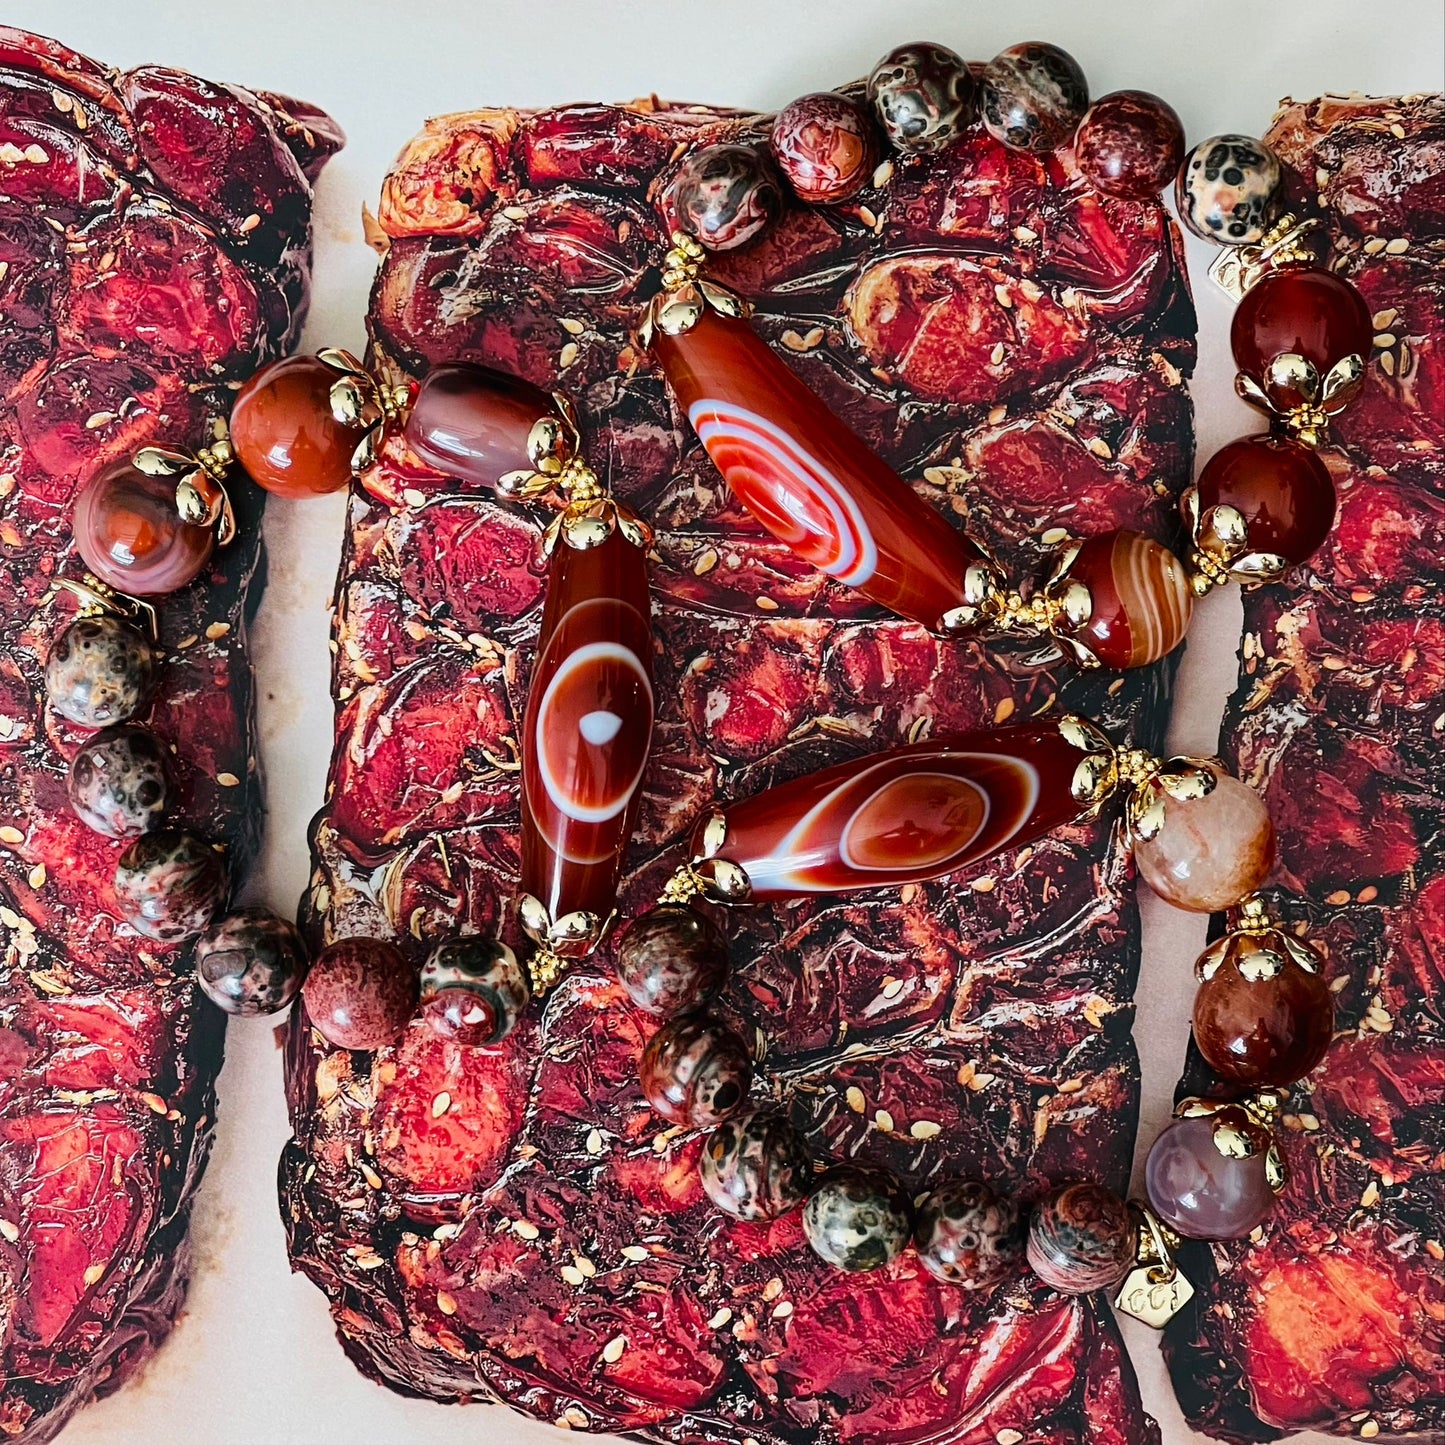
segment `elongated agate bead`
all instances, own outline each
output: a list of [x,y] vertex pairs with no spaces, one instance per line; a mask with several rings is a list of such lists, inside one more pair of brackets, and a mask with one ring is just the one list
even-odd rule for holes
[[672,336],[658,327],[651,345],[678,402],[736,497],[764,528],[808,563],[904,617],[936,629],[947,613],[970,602],[966,591],[968,570],[987,561],[979,548],[922,499],[865,445],[772,351],[745,320],[724,316],[707,307],[690,329]]
[[859,758],[794,780],[703,817],[693,834],[693,848],[701,875],[717,883],[720,895],[758,901],[921,881],[946,874],[1007,848],[1020,846],[1075,818],[1082,811],[1070,788],[1081,755],[1052,722],[964,735],[950,741],[927,741],[884,754]]
[[[536,663],[532,672],[522,738],[522,892],[541,903],[552,923],[580,911],[605,922],[612,912],[625,849],[635,820],[639,786],[648,756],[654,709],[651,670],[650,604],[644,551],[615,529],[599,545],[580,550],[561,543],[553,553]],[[600,934],[576,941],[578,954],[590,951]]]

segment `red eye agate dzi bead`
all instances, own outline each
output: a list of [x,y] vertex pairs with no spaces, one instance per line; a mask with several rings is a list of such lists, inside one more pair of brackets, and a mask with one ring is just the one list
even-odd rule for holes
[[1072,791],[1081,752],[1053,723],[961,735],[953,740],[915,744],[886,754],[862,757],[792,781],[704,816],[692,836],[696,872],[720,898],[755,902],[928,880],[977,862],[1005,848],[1021,846],[1078,817],[1083,807]]

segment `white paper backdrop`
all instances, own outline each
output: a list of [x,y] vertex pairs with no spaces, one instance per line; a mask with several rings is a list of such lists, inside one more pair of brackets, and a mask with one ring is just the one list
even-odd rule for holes
[[[292,94],[322,105],[344,124],[350,143],[325,171],[318,193],[314,306],[305,344],[360,346],[374,254],[362,243],[360,213],[397,150],[431,114],[489,104],[541,105],[651,93],[767,109],[866,72],[876,56],[906,39],[936,39],[975,59],[1022,39],[1045,38],[1067,47],[1082,63],[1095,95],[1126,86],[1158,91],[1180,112],[1191,140],[1226,129],[1261,134],[1280,97],[1357,90],[1384,94],[1445,88],[1445,5],[1439,0],[1212,0],[1014,0],[1010,3],[914,0],[907,7],[856,0],[397,0],[17,0],[3,16],[120,67],[153,61]],[[275,1194],[276,1162],[287,1135],[279,1056],[265,1023],[231,1029],[216,1152],[195,1210],[196,1275],[188,1308],[172,1339],[137,1382],[79,1416],[63,1435],[65,1445],[358,1445],[409,1440],[430,1445],[520,1445],[557,1438],[552,1430],[493,1407],[448,1408],[402,1399],[362,1379],[335,1345],[321,1294],[288,1271]],[[306,824],[320,801],[330,748],[328,606],[341,537],[343,500],[337,496],[303,503],[272,502],[265,522],[271,577],[255,630],[263,758],[271,801],[265,852],[253,889],[257,898],[289,914],[307,879]],[[1204,923],[1145,898],[1145,948],[1138,1027],[1145,1097],[1140,1139],[1149,1140],[1165,1120],[1188,1030],[1192,962],[1203,943]],[[1227,590],[1206,600],[1192,627],[1171,740],[1177,750],[1211,752],[1233,672],[1240,609]],[[1233,396],[1227,342],[1230,303],[1202,280],[1207,246],[1191,252],[1200,312],[1200,370],[1193,383],[1201,457],[1248,427],[1248,412]],[[1152,1331],[1125,1321],[1147,1402],[1169,1445],[1195,1440],[1174,1404]]]

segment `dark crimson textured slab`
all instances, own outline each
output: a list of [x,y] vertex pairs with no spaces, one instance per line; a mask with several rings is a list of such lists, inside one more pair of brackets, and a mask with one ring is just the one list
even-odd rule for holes
[[[1283,1122],[1293,1181],[1257,1245],[1199,1248],[1187,1263],[1203,1287],[1166,1340],[1176,1388],[1189,1419],[1212,1436],[1262,1442],[1306,1427],[1366,1438],[1438,1441],[1445,1437],[1445,810],[1445,604],[1445,252],[1445,96],[1331,99],[1285,105],[1268,137],[1285,159],[1296,196],[1323,207],[1334,267],[1360,287],[1375,318],[1376,343],[1363,395],[1341,419],[1327,458],[1341,496],[1333,541],[1286,585],[1245,594],[1243,673],[1225,720],[1224,747],[1268,797],[1280,830],[1279,882],[1294,892],[1287,911],[1327,951],[1338,1004],[1337,1035],[1325,1063],[1295,1090]],[[1207,1071],[1192,1058],[1185,1088],[1208,1087]]]
[[[185,1293],[189,1212],[210,1143],[223,1038],[221,1017],[193,988],[186,948],[149,944],[116,918],[110,880],[122,845],[90,833],[71,812],[65,793],[66,764],[82,737],[46,711],[42,669],[52,641],[74,613],[74,599],[49,596],[54,577],[82,575],[69,541],[72,496],[96,470],[148,442],[197,446],[254,364],[294,343],[307,293],[311,178],[341,139],[328,120],[302,107],[151,66],[119,74],[44,38],[0,27],[0,818],[0,915],[5,953],[0,972],[0,1433],[8,1440],[47,1441],[87,1398],[114,1389],[168,1331]],[[152,726],[177,752],[183,824],[228,845],[239,872],[255,850],[260,798],[252,747],[252,685],[245,630],[260,553],[258,500],[236,485],[243,534],[189,590],[163,604],[164,663]]]
[[[796,1214],[767,1229],[729,1224],[705,1204],[694,1168],[701,1140],[661,1127],[635,1083],[649,1021],[626,1006],[603,961],[575,971],[495,1054],[461,1050],[418,1029],[373,1060],[328,1051],[299,1018],[291,1030],[288,1074],[294,1133],[280,1178],[294,1262],[328,1294],[343,1345],[363,1370],[400,1390],[441,1400],[501,1399],[540,1418],[682,1442],[1148,1441],[1155,1438],[1109,1311],[1017,1280],[991,1299],[934,1286],[909,1258],[864,1280],[821,1269],[803,1244]],[[1085,677],[1036,644],[993,651],[935,641],[802,568],[736,507],[637,345],[634,331],[665,242],[654,200],[689,146],[764,133],[769,119],[654,102],[536,112],[483,111],[431,121],[385,181],[379,218],[386,251],[369,318],[376,352],[416,375],[444,360],[484,361],[577,396],[594,466],[659,529],[654,562],[658,724],[625,906],[646,905],[705,805],[865,751],[1072,707],[1148,744],[1160,740],[1168,671]],[[1173,499],[1190,474],[1193,319],[1175,232],[1160,207],[1100,200],[1082,187],[1070,161],[1008,154],[976,129],[938,158],[883,170],[854,206],[792,211],[765,244],[719,262],[716,273],[755,300],[762,335],[935,505],[1032,571],[1057,525],[1175,535]],[[1132,882],[1101,825],[1070,827],[1028,851],[934,884],[731,915],[737,970],[724,1008],[768,1052],[762,1074],[823,1152],[891,1165],[916,1189],[956,1171],[980,1173],[1026,1199],[1047,1179],[1126,1180],[1136,1121],[1137,1065],[1130,1029],[1139,944]],[[315,823],[315,875],[306,910],[313,934],[398,934],[413,957],[460,927],[493,927],[517,877],[517,743],[543,584],[527,561],[542,518],[460,491],[393,446],[352,502],[336,608],[337,740],[328,802]]]

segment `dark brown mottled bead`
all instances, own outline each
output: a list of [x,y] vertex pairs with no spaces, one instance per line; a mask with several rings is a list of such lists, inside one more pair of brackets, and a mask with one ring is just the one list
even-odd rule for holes
[[812,204],[838,203],[859,191],[871,178],[876,146],[871,118],[859,101],[829,91],[805,95],[789,103],[777,114],[769,138],[775,163],[800,199]]
[[868,77],[867,94],[892,147],[901,152],[932,153],[942,149],[959,135],[971,119],[977,86],[969,66],[952,49],[933,43],[912,43],[894,48],[877,63]]
[[1184,130],[1178,115],[1161,97],[1145,91],[1120,90],[1098,99],[1081,120],[1075,135],[1075,156],[1078,167],[1094,188],[1106,194],[1141,201],[1157,197],[1173,180],[1184,156]]
[[418,973],[395,945],[380,938],[356,937],[334,941],[318,955],[302,989],[307,1015],[314,1027],[334,1046],[344,1049],[372,1051],[397,1041],[415,1013],[419,999]]
[[635,1004],[650,1013],[666,1016],[696,1008],[715,996],[726,980],[728,971],[728,948],[720,930],[698,910],[682,904],[664,904],[650,910],[630,926],[617,946],[616,965],[618,979]]
[[478,936],[457,939],[441,944],[431,952],[420,972],[420,994],[423,1018],[434,1032],[468,1046],[487,1046],[501,1041],[512,1030],[529,1000],[530,993],[523,969],[514,952],[498,940]]
[[882,1268],[898,1256],[909,1242],[913,1223],[911,1201],[897,1179],[885,1170],[841,1165],[825,1172],[809,1196],[803,1210],[803,1230],[813,1252],[826,1263],[847,1272],[864,1272]]
[[172,783],[167,753],[153,734],[143,727],[128,725],[104,730],[87,741],[77,752],[68,771],[67,792],[74,811],[90,828],[106,837],[118,839],[138,837],[159,825],[171,801]]
[[756,239],[775,223],[782,210],[781,185],[764,153],[755,146],[719,143],[696,151],[685,159],[671,190],[671,205],[678,225],[711,251],[736,249]]
[[229,882],[225,860],[213,847],[189,833],[169,830],[148,833],[134,841],[119,858],[113,886],[121,915],[139,934],[163,942],[175,942],[202,932],[225,903]]
[[1121,1280],[1133,1262],[1135,1243],[1135,1226],[1125,1202],[1107,1188],[1093,1183],[1075,1183],[1053,1189],[1037,1202],[1031,1215],[1026,1250],[1029,1265],[1044,1283],[1065,1294],[1083,1294],[1112,1287]]
[[923,1266],[937,1279],[969,1289],[981,1289],[994,1287],[1018,1266],[1024,1255],[1024,1231],[1018,1209],[984,1183],[970,1179],[946,1182],[930,1193],[920,1206],[913,1240]]
[[145,710],[155,681],[156,652],[144,636],[122,619],[108,613],[76,618],[56,640],[47,661],[45,679],[49,704],[58,715],[79,727],[96,729],[130,721]]
[[996,140],[1014,149],[1036,152],[1052,151],[1067,140],[1088,108],[1088,88],[1084,73],[1072,56],[1056,46],[1039,42],[1025,42],[1001,51],[984,69],[981,76],[981,110],[985,127]]
[[746,1102],[752,1078],[752,1060],[745,1042],[721,1021],[705,1013],[686,1014],[664,1025],[649,1041],[643,1053],[639,1069],[642,1091],[651,1106],[670,1121],[690,1128],[713,1127],[738,1111]]
[[197,980],[204,993],[225,1013],[239,1017],[267,1016],[279,1012],[294,1000],[305,978],[309,962],[308,950],[294,924],[264,909],[252,908],[235,911],[211,926],[199,941],[195,956]]
[[714,1204],[728,1215],[745,1220],[772,1219],[785,1214],[803,1202],[811,1183],[811,1156],[805,1139],[786,1117],[772,1110],[756,1109],[733,1118],[717,1127],[706,1141],[699,1167],[703,1187]]

